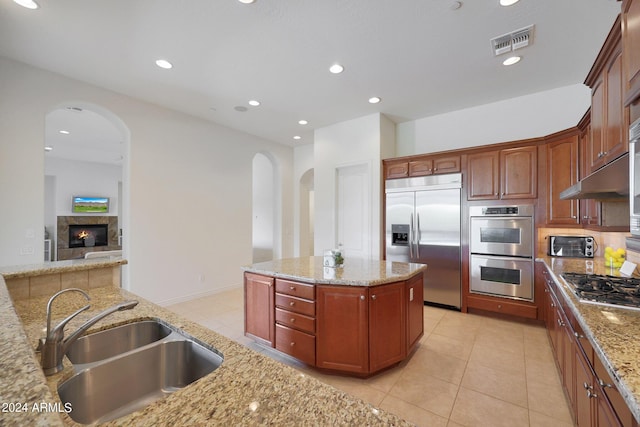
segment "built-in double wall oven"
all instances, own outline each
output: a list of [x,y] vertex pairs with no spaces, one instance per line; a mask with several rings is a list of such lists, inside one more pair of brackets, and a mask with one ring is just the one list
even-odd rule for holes
[[473,206],[469,207],[470,219],[470,292],[480,294],[532,301],[534,297],[534,282],[533,263],[534,241],[534,207],[530,205],[519,205],[517,206]]

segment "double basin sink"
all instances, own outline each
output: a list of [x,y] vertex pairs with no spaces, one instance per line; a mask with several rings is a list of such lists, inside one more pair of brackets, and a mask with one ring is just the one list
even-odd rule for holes
[[215,370],[222,364],[223,356],[215,350],[208,348],[191,337],[160,321],[146,320],[123,325],[84,336],[71,345],[66,354],[74,369],[74,375],[58,385],[58,393],[64,405],[70,404],[72,409],[68,415],[75,421],[82,424],[92,424],[112,420],[136,411],[184,387]]

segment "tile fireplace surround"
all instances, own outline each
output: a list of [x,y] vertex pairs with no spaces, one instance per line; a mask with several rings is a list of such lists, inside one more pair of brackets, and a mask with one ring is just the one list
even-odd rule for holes
[[[118,220],[117,216],[57,216],[57,260],[63,260],[83,258],[86,252],[113,250],[118,250],[122,248],[118,244]],[[95,224],[108,224],[108,246],[85,247],[69,248],[69,225],[92,225]]]

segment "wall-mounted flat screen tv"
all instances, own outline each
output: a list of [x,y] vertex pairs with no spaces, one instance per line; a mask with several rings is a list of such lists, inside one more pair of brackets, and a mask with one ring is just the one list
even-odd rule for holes
[[74,196],[72,202],[72,213],[109,213],[109,198],[105,197],[94,197],[78,196]]

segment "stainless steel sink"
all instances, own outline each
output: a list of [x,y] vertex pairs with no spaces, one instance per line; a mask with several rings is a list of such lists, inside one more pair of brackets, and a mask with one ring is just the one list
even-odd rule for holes
[[140,409],[184,387],[210,373],[221,365],[223,357],[215,352],[189,339],[161,342],[94,365],[89,369],[85,369],[59,385],[58,392],[63,404],[70,403],[73,409],[69,414],[74,421],[84,424],[104,422],[118,418]]
[[140,321],[105,330],[84,336],[75,341],[67,350],[66,355],[73,364],[84,364],[103,360],[118,355],[163,339],[172,333],[172,329],[165,325],[156,321]]

